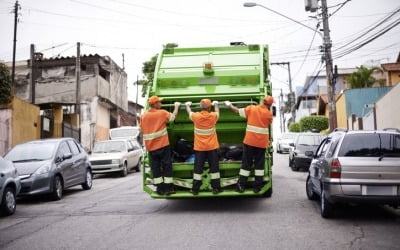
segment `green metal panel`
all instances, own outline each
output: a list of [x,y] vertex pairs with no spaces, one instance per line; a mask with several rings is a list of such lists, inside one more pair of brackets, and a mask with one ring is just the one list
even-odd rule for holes
[[[268,46],[250,45],[248,46],[211,47],[197,48],[182,48],[164,49],[159,55],[156,66],[153,85],[149,91],[147,96],[156,95],[164,98],[163,108],[172,113],[174,101],[186,102],[193,101],[192,111],[199,111],[199,101],[204,98],[220,101],[220,116],[216,128],[219,143],[225,145],[241,145],[244,137],[246,125],[246,120],[226,108],[222,102],[229,99],[236,106],[240,108],[252,104],[258,104],[266,94],[272,94],[272,88],[269,81],[269,71]],[[254,194],[251,189],[241,194],[234,192],[235,185],[241,165],[241,161],[220,162],[221,183],[225,191],[215,196],[211,191],[209,170],[207,163],[203,175],[203,183],[199,195],[194,196],[189,191],[192,183],[193,169],[193,163],[173,163],[173,178],[177,193],[170,196],[160,196],[155,191],[155,187],[152,183],[152,177],[148,157],[144,158],[143,184],[144,190],[154,198],[190,198],[232,196],[261,196],[272,192],[272,147],[266,151],[265,172],[265,185],[259,194]],[[182,105],[175,121],[167,126],[171,147],[175,145],[176,140],[182,138],[192,142],[194,137],[193,124]],[[248,181],[250,185],[255,181],[253,171]],[[204,67],[204,63],[211,63],[213,68],[209,69]]]

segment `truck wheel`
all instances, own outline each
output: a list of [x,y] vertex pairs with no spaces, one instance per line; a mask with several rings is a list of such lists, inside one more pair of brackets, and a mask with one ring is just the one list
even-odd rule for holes
[[312,181],[310,175],[308,175],[306,183],[306,193],[309,200],[316,200],[318,197],[318,195],[314,192],[313,187]]
[[82,187],[84,190],[88,190],[91,189],[93,182],[93,177],[91,172],[88,168],[87,170],[86,168],[85,181],[82,185]]
[[51,198],[54,200],[60,200],[62,198],[63,192],[63,183],[61,177],[58,175],[57,174],[54,178],[53,185],[53,190],[51,194]]
[[121,177],[124,177],[128,175],[128,169],[126,161],[123,166],[123,168],[121,172]]
[[1,201],[1,205],[0,209],[6,216],[14,214],[16,208],[16,198],[15,191],[13,187],[8,186],[8,187],[5,188],[3,196]]
[[266,191],[263,195],[263,197],[268,198],[270,198],[272,195],[273,191],[272,187]]
[[328,201],[326,197],[326,193],[325,193],[324,189],[322,189],[321,198],[321,216],[324,218],[331,218],[333,215],[333,204]]

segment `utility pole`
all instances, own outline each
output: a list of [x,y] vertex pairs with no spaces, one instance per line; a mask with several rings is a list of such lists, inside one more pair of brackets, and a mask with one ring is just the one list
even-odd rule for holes
[[80,56],[80,42],[77,42],[77,46],[76,65],[76,71],[75,69],[76,75],[76,109],[78,128],[78,137],[80,143],[81,141],[81,107],[80,103],[81,99],[80,86],[80,71],[81,67]]
[[295,122],[295,107],[294,109],[295,103],[295,98],[294,93],[292,87],[292,83],[290,66],[290,62],[271,62],[271,65],[287,65],[288,69],[289,85],[289,89],[288,102],[290,107],[292,119],[293,122]]
[[31,44],[30,49],[30,72],[31,96],[31,103],[34,104],[35,104],[35,76],[36,78],[35,71],[36,73],[35,66],[35,45],[33,44]]
[[21,8],[17,0],[14,6],[14,31],[13,50],[13,55],[12,68],[11,81],[12,79],[11,85],[12,91],[12,95],[14,95],[16,86],[15,85],[15,68],[16,50],[16,45],[17,39],[16,41],[17,33],[18,14],[18,10]]
[[329,128],[332,132],[337,126],[336,107],[334,90],[333,71],[333,66],[331,50],[332,45],[330,37],[329,23],[328,20],[329,14],[328,16],[327,0],[321,0],[321,4],[323,23],[323,41],[324,56],[326,67],[328,97],[329,119]]

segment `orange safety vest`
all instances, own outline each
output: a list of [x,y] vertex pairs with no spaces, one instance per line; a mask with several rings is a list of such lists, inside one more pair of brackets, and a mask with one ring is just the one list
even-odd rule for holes
[[199,151],[208,151],[213,150],[219,148],[219,145],[216,131],[215,126],[217,122],[218,118],[218,114],[215,112],[202,111],[194,113],[192,111],[189,115],[194,124],[194,150]]
[[140,127],[143,134],[143,139],[145,143],[146,148],[149,152],[154,151],[161,148],[169,145],[168,133],[167,132],[166,123],[175,119],[174,115],[166,110],[161,109],[157,109],[151,108],[146,112],[142,115],[141,120]]
[[243,143],[252,146],[261,148],[265,148],[269,147],[269,125],[273,122],[273,117],[271,112],[265,105],[261,104],[256,106],[254,105],[250,105],[244,108],[239,109],[239,115],[247,119],[247,124],[245,137]]

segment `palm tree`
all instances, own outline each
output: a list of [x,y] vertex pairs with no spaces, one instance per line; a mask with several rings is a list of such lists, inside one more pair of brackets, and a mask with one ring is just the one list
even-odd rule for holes
[[378,80],[371,75],[375,72],[378,72],[383,73],[383,70],[379,67],[375,66],[375,67],[368,68],[362,65],[359,67],[357,67],[357,71],[346,77],[346,82],[348,83],[350,88],[367,88],[372,87],[375,83],[379,83],[380,86],[383,86],[385,82],[383,79]]

